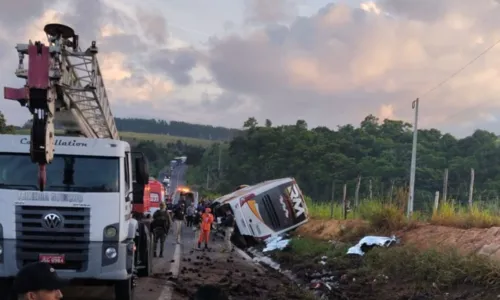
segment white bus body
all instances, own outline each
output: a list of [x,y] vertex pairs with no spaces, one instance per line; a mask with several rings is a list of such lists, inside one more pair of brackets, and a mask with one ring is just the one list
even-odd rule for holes
[[307,206],[301,191],[294,178],[283,178],[281,179],[271,180],[237,190],[231,193],[216,199],[212,205],[217,216],[224,216],[223,212],[229,206],[234,214],[239,234],[261,240],[287,232],[307,222],[309,218],[308,213]]

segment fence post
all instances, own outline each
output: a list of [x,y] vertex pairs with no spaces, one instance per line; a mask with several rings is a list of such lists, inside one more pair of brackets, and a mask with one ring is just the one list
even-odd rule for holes
[[335,180],[332,181],[332,186],[331,201],[330,214],[330,218],[333,218],[334,214],[334,206],[335,190]]
[[475,169],[471,168],[470,175],[470,179],[469,196],[468,202],[469,204],[469,210],[472,210],[473,202],[473,197],[474,183],[474,179],[475,175],[474,170]]
[[440,192],[438,191],[436,191],[435,194],[434,203],[434,207],[433,212],[436,213],[437,213],[439,205],[439,196]]
[[346,200],[347,188],[347,184],[344,184],[343,187],[343,195],[342,204],[343,216],[344,220],[347,219],[347,204]]
[[357,182],[355,192],[355,204],[354,202],[356,209],[359,205],[359,193],[361,182],[361,175],[359,175],[357,179]]
[[448,181],[448,168],[446,168],[444,172],[443,185],[443,202],[444,204],[447,200]]

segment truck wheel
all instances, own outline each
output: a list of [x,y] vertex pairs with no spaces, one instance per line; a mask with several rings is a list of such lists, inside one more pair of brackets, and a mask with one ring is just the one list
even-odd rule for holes
[[132,300],[134,299],[133,290],[133,281],[132,276],[131,278],[124,280],[116,281],[115,286],[114,284],[115,294],[115,300]]
[[142,268],[138,269],[137,275],[140,277],[147,277],[152,275],[153,257],[153,237],[145,227],[144,232],[142,243],[143,247],[141,247],[139,254],[141,258]]

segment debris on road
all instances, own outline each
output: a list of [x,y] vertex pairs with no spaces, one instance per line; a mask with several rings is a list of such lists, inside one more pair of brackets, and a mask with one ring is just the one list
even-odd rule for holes
[[366,236],[361,239],[357,244],[353,246],[348,249],[347,254],[350,254],[363,256],[367,251],[376,246],[381,247],[388,247],[395,244],[399,243],[399,240],[393,235],[392,237],[372,236]]
[[193,251],[186,255],[181,263],[181,269],[176,284],[175,290],[177,297],[172,298],[175,300],[186,299],[193,296],[194,292],[203,284],[209,284],[221,287],[227,293],[234,299],[242,300],[259,298],[272,300],[287,299],[310,299],[304,291],[294,284],[287,278],[281,274],[272,270],[263,270],[258,268],[255,264],[250,261],[246,261],[236,254],[223,253],[212,251],[198,252],[200,251]]
[[290,239],[285,239],[284,235],[279,235],[277,236],[272,236],[264,240],[266,247],[261,251],[266,252],[278,250],[282,250],[285,249],[288,245],[290,241]]

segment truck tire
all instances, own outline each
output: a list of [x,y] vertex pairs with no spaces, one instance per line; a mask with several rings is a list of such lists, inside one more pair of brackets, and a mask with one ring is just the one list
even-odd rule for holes
[[139,235],[140,242],[139,244],[140,246],[137,253],[140,258],[141,264],[138,270],[137,275],[140,277],[147,277],[152,275],[153,257],[153,239],[152,235],[149,230],[149,224],[140,223],[139,227],[140,237]]
[[129,279],[116,281],[114,286],[115,294],[115,300],[132,300],[134,299],[133,288],[133,280],[131,276]]

